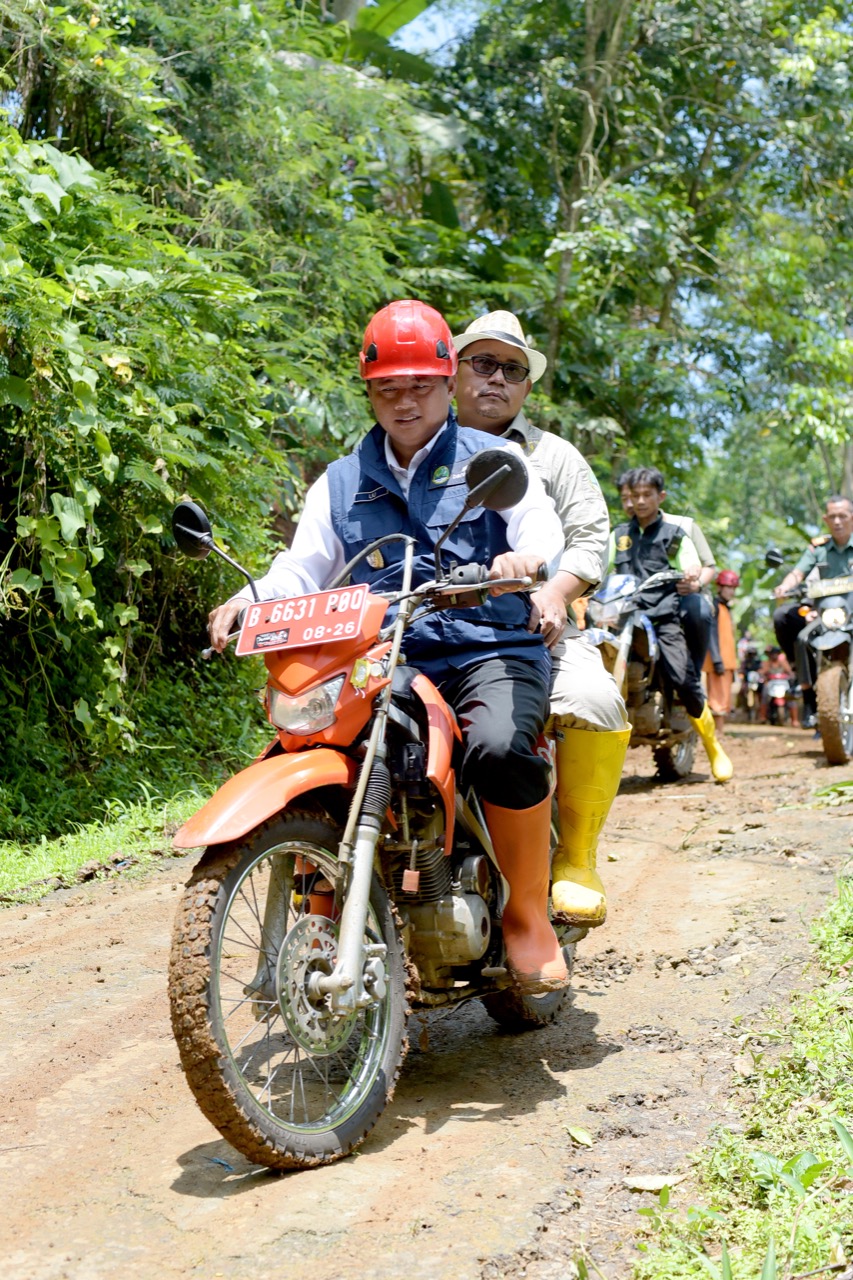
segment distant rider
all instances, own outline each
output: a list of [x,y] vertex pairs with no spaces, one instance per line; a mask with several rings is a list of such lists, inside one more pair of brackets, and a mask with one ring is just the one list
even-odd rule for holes
[[[714,580],[717,571],[715,557],[699,524],[693,517],[673,514],[661,509],[660,514],[663,520],[681,527],[694,545],[700,561],[699,571],[693,570],[678,584],[679,605],[686,642],[696,670],[701,672],[709,649],[714,618],[714,608],[707,589]],[[625,471],[617,481],[622,505],[628,518],[633,514],[630,498],[630,481],[633,471]]]
[[726,720],[732,709],[732,688],[738,665],[738,660],[733,621],[729,610],[740,580],[737,573],[729,569],[722,569],[716,577],[717,592],[714,601],[715,616],[709,649],[703,667],[706,678],[707,700],[713,715],[717,733],[721,735],[725,728]]
[[535,609],[530,626],[538,626],[551,650],[553,665],[551,708],[556,746],[560,841],[553,858],[552,908],[554,916],[580,926],[600,926],[606,918],[605,890],[596,867],[598,837],[617,791],[630,732],[621,695],[595,647],[582,643],[578,627],[567,613],[575,601],[601,579],[609,529],[608,511],[597,480],[579,450],[558,435],[541,430],[528,421],[521,409],[532,387],[548,367],[545,356],[528,344],[517,316],[500,310],[476,319],[453,341],[460,355],[457,395],[459,422],[519,443],[552,500],[563,525],[565,547],[557,574],[532,597]]
[[[631,472],[630,499],[634,513],[630,521],[617,526],[612,533],[609,571],[632,574],[642,582],[661,570],[673,569],[694,576],[700,565],[698,554],[692,542],[681,527],[661,517],[661,508],[664,491],[663,475],[656,468],[640,467]],[[684,634],[675,583],[665,583],[644,594],[645,611],[654,625],[660,648],[660,660],[667,683],[679,696],[704,745],[714,778],[721,782],[729,780],[733,772],[732,763],[717,740],[713,715],[706,701],[698,672],[689,653]]]
[[[853,503],[842,495],[833,495],[827,499],[823,520],[829,532],[828,536],[813,540],[795,566],[775,589],[773,594],[778,599],[783,598],[815,570],[821,579],[853,575]],[[795,666],[803,695],[804,712],[803,727],[814,728],[816,721],[815,664],[810,650],[797,639],[807,620],[799,611],[800,601],[792,601],[775,610],[773,621],[776,637],[791,666]]]

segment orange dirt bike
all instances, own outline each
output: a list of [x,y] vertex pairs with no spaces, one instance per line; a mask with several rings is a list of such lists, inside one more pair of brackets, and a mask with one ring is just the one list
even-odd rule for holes
[[[490,584],[480,564],[441,568],[440,545],[465,513],[480,505],[499,510],[516,504],[527,485],[522,463],[505,450],[489,448],[468,461],[466,507],[435,548],[435,580],[413,587],[414,540],[399,532],[377,540],[346,566],[330,589],[312,595],[248,605],[237,643],[237,654],[263,654],[268,673],[265,709],[278,734],[259,759],[228,781],[176,835],[178,848],[206,847],[183,895],[174,930],[169,982],[172,1022],[184,1071],[202,1112],[248,1160],[275,1168],[307,1167],[339,1159],[363,1141],[389,1103],[405,1056],[408,1013],[480,999],[495,1021],[518,1031],[551,1023],[567,1000],[566,990],[528,997],[510,985],[500,930],[506,893],[479,798],[456,787],[461,735],[453,713],[433,683],[400,656],[406,629],[417,614],[484,603]],[[344,586],[356,563],[393,538],[406,542],[401,590],[391,596],[374,594],[364,585]],[[172,519],[177,545],[194,559],[216,550],[207,516],[195,503],[183,502]],[[559,933],[569,969],[580,930]]]

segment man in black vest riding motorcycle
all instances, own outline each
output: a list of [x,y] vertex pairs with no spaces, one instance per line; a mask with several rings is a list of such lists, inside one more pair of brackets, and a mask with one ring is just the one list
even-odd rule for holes
[[[255,584],[262,600],[323,590],[357,552],[385,533],[404,532],[416,539],[414,586],[433,578],[435,543],[462,509],[467,493],[465,465],[476,452],[499,443],[486,434],[458,426],[450,405],[456,389],[457,356],[447,324],[438,312],[418,301],[404,299],[380,310],[367,325],[362,344],[359,367],[377,423],[351,454],[334,462],[309,490],[290,550],[277,556],[269,573]],[[548,918],[551,801],[548,764],[536,752],[547,717],[551,660],[540,633],[527,629],[532,607],[527,594],[508,594],[497,586],[484,606],[424,616],[407,630],[406,657],[433,680],[457,713],[464,737],[463,786],[473,785],[483,803],[496,855],[511,892],[501,920],[509,970],[517,988],[529,995],[565,987],[569,978],[561,948]],[[446,561],[490,563],[490,578],[534,576],[541,562],[556,563],[563,548],[562,527],[537,477],[528,469],[528,491],[516,506],[498,513],[479,508],[469,512],[442,548]],[[359,564],[352,577],[380,591],[402,587],[402,542],[390,542]],[[212,646],[221,650],[239,610],[248,602],[246,590],[211,612],[209,623]]]
[[[682,527],[662,518],[660,511],[664,490],[663,475],[655,468],[639,467],[629,473],[630,500],[634,513],[630,521],[616,526],[611,535],[610,571],[634,575],[642,582],[661,570],[676,569],[686,572],[700,565],[698,553]],[[691,721],[703,742],[715,781],[728,781],[733,775],[732,763],[717,740],[713,715],[706,701],[700,678],[686,643],[675,581],[654,586],[643,598],[648,601],[645,611],[654,626],[660,648],[660,660],[667,682],[679,696]]]

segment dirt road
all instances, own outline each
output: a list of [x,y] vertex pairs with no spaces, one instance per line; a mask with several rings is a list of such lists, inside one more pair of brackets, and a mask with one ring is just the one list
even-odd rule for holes
[[[13,1280],[209,1277],[262,1280],[424,1277],[481,1280],[524,1274],[528,1280],[567,1280],[569,1260],[583,1243],[609,1280],[630,1276],[636,1209],[650,1200],[624,1189],[626,1175],[677,1175],[712,1123],[738,1121],[731,1097],[739,1050],[731,1025],[803,984],[808,923],[834,891],[834,875],[850,854],[853,805],[806,809],[814,787],[851,776],[850,768],[826,769],[810,733],[737,726],[728,737],[737,772],[728,787],[714,786],[704,768],[679,785],[654,786],[650,753],[634,750],[605,837],[611,919],[580,947],[574,1005],[555,1027],[520,1038],[499,1032],[479,1005],[412,1024],[412,1048],[395,1100],[359,1154],[330,1168],[276,1177],[247,1164],[206,1124],[183,1081],[169,1027],[165,979],[172,915],[191,860],[169,860],[145,882],[107,881],[51,895],[36,907],[12,908],[0,914],[0,999],[2,1003],[0,1180],[3,1196],[0,1253]],[[595,1145],[576,1145],[567,1131],[575,1126],[587,1131]]]

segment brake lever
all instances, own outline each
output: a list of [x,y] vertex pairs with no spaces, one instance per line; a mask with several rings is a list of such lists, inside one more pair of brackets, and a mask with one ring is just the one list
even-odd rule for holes
[[[200,657],[206,661],[210,660],[214,656],[220,652],[220,651],[211,646],[200,651]],[[226,645],[239,638],[240,630],[229,634],[226,640]]]

